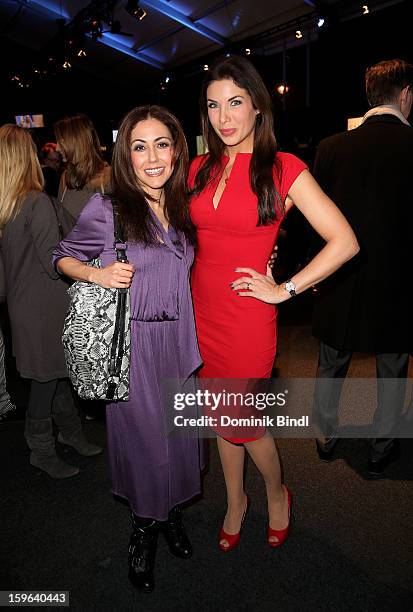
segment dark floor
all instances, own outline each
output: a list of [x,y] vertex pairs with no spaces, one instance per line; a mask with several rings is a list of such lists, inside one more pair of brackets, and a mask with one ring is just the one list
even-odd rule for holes
[[[366,446],[362,440],[344,440],[339,448],[337,460],[330,464],[320,463],[316,457],[312,440],[283,440],[279,442],[286,481],[293,493],[293,527],[290,539],[278,550],[271,550],[265,543],[266,505],[263,483],[250,461],[247,470],[247,488],[253,503],[239,547],[226,555],[217,548],[217,534],[225,509],[225,490],[214,441],[210,442],[210,468],[205,476],[203,497],[186,510],[186,522],[195,550],[192,560],[182,561],[172,557],[161,539],[157,560],[157,590],[149,596],[135,592],[127,580],[126,555],[130,528],[127,508],[111,497],[106,452],[97,458],[85,459],[59,446],[65,458],[82,468],[80,476],[64,481],[54,481],[28,464],[28,451],[23,438],[23,421],[17,420],[0,425],[1,496],[0,505],[0,590],[69,590],[72,610],[213,611],[227,612],[250,611],[413,611],[413,443],[409,439],[401,442],[401,460],[390,468],[384,480],[369,480],[365,473]],[[317,347],[306,322],[297,317],[286,325],[281,316],[277,373],[286,377],[314,376]],[[100,419],[85,422],[85,429],[90,440],[105,446],[105,424],[101,414]],[[369,356],[359,354],[352,365],[352,376],[374,376],[374,363]],[[19,402],[24,405],[28,390],[18,381],[12,381],[13,390],[19,394]]]

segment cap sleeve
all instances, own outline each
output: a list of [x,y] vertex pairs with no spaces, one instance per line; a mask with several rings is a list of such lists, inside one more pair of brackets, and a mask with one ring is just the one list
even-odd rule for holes
[[294,182],[301,173],[301,172],[309,168],[306,164],[296,156],[289,153],[282,153],[278,152],[276,158],[274,180],[283,201],[284,201],[290,189]]
[[101,254],[105,247],[107,234],[110,229],[108,215],[108,205],[101,194],[95,194],[86,204],[78,219],[76,224],[70,233],[59,244],[53,252],[53,265],[62,257],[72,257],[81,261],[88,261],[97,257]]
[[194,158],[191,163],[190,166],[188,177],[188,187],[191,191],[194,188],[195,180],[197,173],[201,166],[205,161],[207,156],[205,155],[201,155]]

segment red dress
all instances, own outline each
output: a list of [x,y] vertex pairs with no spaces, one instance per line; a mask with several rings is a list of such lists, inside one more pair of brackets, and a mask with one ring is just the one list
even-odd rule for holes
[[[258,226],[257,196],[251,190],[249,179],[249,166],[252,153],[238,153],[216,211],[212,201],[222,173],[204,189],[202,193],[192,198],[190,205],[190,214],[197,231],[198,246],[192,271],[192,290],[198,338],[203,365],[200,372],[200,378],[270,378],[276,352],[276,329],[277,307],[255,299],[239,297],[230,287],[230,282],[243,275],[234,271],[238,267],[249,267],[262,274],[266,274],[266,265],[275,245],[282,219],[277,220],[273,225]],[[300,173],[308,167],[300,160],[289,153],[277,153],[277,161],[274,165],[274,182],[283,202],[291,186]],[[205,156],[199,156],[192,161],[189,176],[189,186],[193,187],[195,176]],[[222,172],[229,158],[223,157]],[[239,438],[238,442],[248,440]]]

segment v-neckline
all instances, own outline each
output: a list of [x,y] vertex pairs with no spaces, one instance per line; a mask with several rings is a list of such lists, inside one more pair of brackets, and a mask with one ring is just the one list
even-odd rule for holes
[[249,156],[253,155],[251,153],[237,152],[235,155],[233,164],[230,173],[225,181],[224,188],[221,194],[216,206],[214,202],[215,197],[218,187],[220,181],[231,158],[227,155],[223,155],[222,160],[226,163],[222,167],[222,171],[219,177],[214,193],[212,197],[212,205],[214,212],[218,211],[221,205],[221,203],[226,192],[232,176],[233,175],[234,167],[237,162],[238,157],[247,155]]
[[166,241],[164,239],[160,239],[165,237],[169,238],[169,235],[170,223],[168,223],[168,228],[166,229],[158,217],[150,206],[149,207],[150,213],[151,213],[154,220],[158,227],[161,231],[160,232],[161,236],[157,235],[159,236],[157,238],[160,243],[165,245]]
[[160,233],[163,240],[161,240],[159,234],[157,238],[160,244],[168,248],[172,251],[182,260],[183,255],[179,251],[173,243],[172,236],[173,236],[172,231],[174,231],[179,239],[181,234],[181,240],[183,247],[183,253],[185,256],[187,249],[185,236],[173,228],[169,222],[168,226],[168,230],[166,230],[162,223],[154,212],[150,206],[149,208],[150,212],[153,216],[155,222],[160,230]]
[[219,178],[216,188],[212,197],[212,205],[215,212],[217,212],[228,186],[228,183],[232,174],[238,153],[237,155],[236,153],[233,164],[231,168],[231,171],[229,175],[227,175],[227,179],[224,179],[224,187],[222,191],[218,202],[216,206],[214,202],[215,196],[218,189],[219,184],[227,166],[230,160],[230,157],[226,155],[221,157],[226,163],[222,167],[222,171]]
[[168,225],[166,229],[165,227],[150,205],[148,204],[149,209],[151,212],[156,221],[159,225],[163,229],[166,234],[168,234],[170,226],[170,224],[168,221]]

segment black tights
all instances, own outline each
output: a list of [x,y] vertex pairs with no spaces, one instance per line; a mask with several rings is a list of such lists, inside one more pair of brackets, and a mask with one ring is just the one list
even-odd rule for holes
[[33,419],[44,419],[52,417],[52,409],[53,403],[58,397],[71,396],[71,390],[67,379],[55,379],[47,382],[41,382],[34,380],[31,381],[31,389],[27,412],[27,416]]

